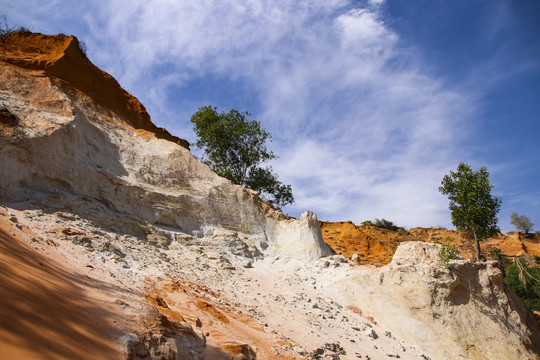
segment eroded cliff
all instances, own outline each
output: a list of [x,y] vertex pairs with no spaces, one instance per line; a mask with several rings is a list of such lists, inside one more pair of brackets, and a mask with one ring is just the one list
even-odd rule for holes
[[134,98],[122,89],[114,79],[91,64],[79,48],[76,38],[59,35],[52,37],[39,34],[14,33],[0,45],[0,100],[4,111],[14,121],[2,123],[2,146],[3,160],[0,166],[0,174],[4,180],[0,192],[2,199],[15,202],[44,200],[56,195],[60,196],[55,205],[87,216],[109,228],[138,235],[148,235],[147,225],[202,237],[212,235],[215,228],[226,228],[243,233],[247,239],[261,250],[268,248],[277,251],[288,246],[282,234],[292,230],[307,243],[305,250],[288,251],[291,256],[321,256],[329,253],[316,222],[305,222],[298,226],[301,221],[288,218],[258,197],[256,193],[236,185],[212,172],[208,167],[195,159],[181,141],[166,136],[152,124],[143,106]]
[[[346,222],[320,222],[324,241],[338,254],[351,258],[357,254],[359,263],[380,266],[389,264],[400,243],[407,241],[419,241],[430,242],[443,241],[448,238],[452,239],[451,244],[457,246],[460,256],[467,259],[473,259],[475,255],[475,249],[471,239],[466,239],[464,234],[457,231],[440,228],[413,228],[407,231],[403,228],[387,229],[370,224],[357,225],[350,221]],[[540,256],[540,234],[525,234],[514,232],[505,234],[498,234],[481,243],[482,252],[489,257],[491,252],[497,249],[507,256],[524,256],[533,259],[534,256]]]
[[[183,142],[154,127],[142,105],[108,75],[91,65],[73,37],[16,33],[0,44],[0,202],[0,245],[2,249],[3,315],[0,321],[0,353],[31,359],[43,358],[45,349],[49,358],[202,359],[403,359],[486,358],[537,358],[537,332],[520,303],[501,286],[501,276],[492,263],[453,262],[453,271],[434,262],[437,245],[401,245],[391,264],[381,268],[360,265],[339,255],[332,255],[322,236],[316,215],[306,211],[300,219],[288,218],[252,192],[221,178],[195,159]],[[62,297],[45,283],[53,278]],[[467,336],[458,336],[461,326]],[[479,331],[489,329],[483,337]]]
[[113,77],[93,65],[80,48],[78,40],[73,36],[58,35],[51,36],[26,32],[15,32],[2,41],[0,48],[0,61],[25,69],[39,71],[53,79],[56,86],[65,87],[65,91],[69,91],[74,88],[84,93],[102,106],[105,111],[114,112],[125,122],[136,130],[148,131],[157,137],[169,140],[189,149],[188,142],[172,135],[165,129],[156,127],[151,121],[146,109],[138,100],[123,89]]

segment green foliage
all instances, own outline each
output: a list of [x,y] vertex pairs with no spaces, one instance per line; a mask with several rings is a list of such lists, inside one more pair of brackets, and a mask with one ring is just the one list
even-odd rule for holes
[[450,201],[449,208],[451,210],[452,222],[458,230],[472,233],[476,242],[477,250],[477,259],[481,257],[479,241],[482,241],[495,234],[498,230],[497,224],[498,220],[496,216],[499,211],[502,200],[490,194],[493,187],[489,181],[489,173],[485,167],[480,168],[477,172],[473,171],[470,166],[464,163],[460,163],[456,172],[450,171],[450,175],[445,175],[439,188],[439,190],[442,194],[447,195]]
[[505,282],[523,301],[526,306],[533,311],[540,311],[540,268],[537,264],[533,266],[528,265],[524,259],[518,259],[506,267],[506,273]]
[[250,116],[249,112],[241,113],[232,108],[228,113],[218,113],[216,107],[206,106],[200,108],[191,118],[197,138],[196,146],[204,150],[203,161],[211,167],[217,174],[230,180],[235,183],[259,192],[261,196],[275,205],[278,209],[294,202],[291,186],[282,184],[269,166],[262,168],[261,164],[278,157],[266,147],[266,141],[271,140],[271,135],[261,127],[259,122],[246,119]]
[[373,225],[373,223],[369,220],[365,221],[360,224],[366,226],[370,225]]
[[489,257],[494,260],[497,260],[502,259],[502,252],[500,248],[492,248],[489,253]]
[[518,216],[515,212],[511,214],[511,224],[515,226],[518,231],[523,231],[521,232],[527,233],[532,229],[534,225],[527,216],[524,215]]
[[451,243],[455,240],[451,237],[447,237],[447,238],[443,240],[440,238],[434,238],[434,243],[441,244],[441,249],[439,255],[439,261],[446,266],[448,265],[450,260],[456,258],[459,251],[458,247]]
[[391,221],[390,221],[383,218],[381,219],[376,219],[373,221],[373,225],[378,226],[376,227],[383,228],[389,230],[394,231],[398,229],[398,226],[394,225],[395,224]]

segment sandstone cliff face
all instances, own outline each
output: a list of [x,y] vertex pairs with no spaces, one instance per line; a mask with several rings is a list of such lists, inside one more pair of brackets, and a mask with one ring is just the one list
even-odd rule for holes
[[390,264],[375,271],[362,270],[338,276],[326,285],[325,293],[345,305],[355,307],[400,338],[418,343],[420,348],[435,359],[537,359],[540,343],[540,326],[533,318],[532,314],[503,282],[503,275],[496,262],[473,263],[468,260],[452,260],[448,268],[438,262],[440,245],[418,242],[406,242],[399,246]]
[[358,226],[350,222],[321,222],[321,228],[324,240],[336,253],[350,258],[356,254],[360,263],[380,266],[385,265],[391,262],[394,253],[401,242],[414,239],[409,235],[411,234],[388,230],[369,225]]
[[[356,225],[350,222],[320,222],[324,240],[336,253],[350,258],[357,254],[359,263],[380,266],[389,264],[400,243],[407,241],[416,241],[433,242],[438,239],[443,240],[449,237],[454,239],[452,244],[457,246],[461,257],[468,259],[473,259],[475,255],[475,248],[472,241],[462,239],[463,235],[456,231],[437,228],[415,228],[408,230],[401,228],[394,230],[390,230],[371,225]],[[489,257],[490,252],[495,249],[500,249],[502,254],[509,256],[527,256],[533,260],[533,256],[540,256],[540,236],[536,234],[509,233],[505,235],[499,234],[481,243],[483,254]]]
[[[491,359],[514,358],[537,359],[538,331],[520,302],[502,285],[500,273],[493,263],[474,264],[464,261],[453,262],[450,270],[436,263],[437,246],[419,243],[400,245],[391,264],[381,268],[360,265],[332,253],[325,243],[315,214],[307,212],[297,220],[283,215],[250,191],[217,176],[207,166],[197,161],[182,142],[152,125],[143,107],[109,76],[93,66],[80,51],[75,38],[62,36],[50,37],[37,34],[15,34],[0,44],[0,238],[3,291],[0,322],[0,352],[15,358],[42,359],[44,348],[50,358],[69,359],[76,357],[142,359],[343,359]],[[43,284],[56,277],[63,299]],[[374,243],[357,250],[368,253],[378,246]]]
[[78,40],[72,36],[59,35],[53,36],[23,32],[16,32],[3,41],[0,47],[0,61],[15,65],[21,68],[32,70],[38,70],[50,77],[54,78],[57,86],[66,86],[66,90],[73,87],[80,91],[108,110],[114,112],[135,129],[149,131],[159,138],[168,139],[189,149],[188,141],[173,136],[164,129],[158,128],[150,121],[150,117],[143,106],[138,100],[121,88],[115,79],[92,64],[80,48]]
[[38,34],[15,33],[6,39],[0,46],[0,102],[11,121],[2,124],[0,177],[4,180],[0,188],[0,197],[11,202],[38,201],[58,195],[55,206],[72,208],[73,212],[93,216],[94,220],[109,228],[143,236],[148,232],[142,222],[170,230],[169,239],[162,240],[166,246],[176,232],[200,237],[211,236],[215,228],[226,228],[243,233],[261,252],[272,245],[271,250],[280,252],[281,244],[287,247],[283,234],[287,234],[289,229],[306,244],[296,251],[286,250],[289,256],[314,257],[329,254],[329,250],[324,243],[317,223],[289,219],[258,198],[257,194],[217,176],[205,165],[197,161],[187,149],[184,142],[155,127],[141,104],[122,89],[114,79],[91,64],[81,51],[75,38],[61,35],[50,37]]

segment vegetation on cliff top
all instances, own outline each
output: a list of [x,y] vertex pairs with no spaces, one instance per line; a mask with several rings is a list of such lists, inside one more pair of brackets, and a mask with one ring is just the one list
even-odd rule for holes
[[17,31],[28,32],[30,32],[30,30],[22,26],[18,27],[9,24],[7,17],[7,16],[2,14],[1,16],[0,14],[0,39],[2,40],[4,39],[11,34]]
[[540,257],[535,257],[535,264],[533,265],[529,264],[525,259],[519,258],[512,262],[506,256],[504,261],[506,265],[505,269],[506,273],[505,282],[523,301],[526,306],[533,311],[540,311]]
[[524,215],[518,216],[515,212],[511,214],[511,224],[515,226],[518,231],[523,231],[521,232],[527,233],[532,229],[534,225],[530,220],[530,218]]
[[459,164],[456,172],[452,171],[447,175],[444,176],[439,190],[442,194],[447,195],[450,201],[449,208],[451,210],[452,222],[458,230],[471,233],[476,244],[476,261],[481,259],[480,241],[485,241],[488,237],[493,235],[498,232],[497,222],[498,224],[497,213],[499,212],[502,200],[499,198],[490,194],[493,187],[489,180],[489,173],[485,167],[481,167],[479,171],[473,171],[470,166],[462,162]]
[[216,107],[206,106],[199,108],[197,112],[191,117],[191,121],[194,125],[194,130],[198,138],[196,145],[204,151],[203,161],[211,167],[217,174],[230,180],[235,183],[259,192],[262,197],[269,201],[279,209],[286,205],[294,202],[291,185],[285,185],[280,182],[270,166],[262,167],[261,164],[278,157],[266,147],[266,141],[271,140],[271,134],[261,128],[259,121],[246,119],[251,115],[247,112],[242,113],[232,108],[228,113],[218,113]]

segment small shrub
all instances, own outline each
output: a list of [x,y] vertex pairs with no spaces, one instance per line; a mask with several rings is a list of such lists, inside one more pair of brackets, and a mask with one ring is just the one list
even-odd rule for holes
[[523,301],[526,306],[533,311],[537,311],[540,310],[540,267],[537,265],[531,266],[523,259],[517,259],[505,268],[506,273],[505,282]]
[[369,220],[365,221],[360,224],[364,226],[373,225],[373,223]]
[[22,26],[18,27],[18,28],[9,24],[8,20],[6,15],[2,14],[1,16],[0,14],[0,39],[3,40],[13,33],[17,31],[26,32],[32,32],[27,28]]
[[434,242],[441,245],[441,249],[439,255],[439,262],[446,266],[449,264],[450,260],[456,258],[459,250],[457,246],[451,243],[455,240],[451,237],[447,237],[444,241],[440,238],[434,238]]
[[497,248],[493,248],[495,249],[490,250],[489,254],[488,254],[490,258],[494,260],[498,260],[501,259],[502,255],[502,253],[501,249]]
[[378,226],[376,227],[382,228],[393,231],[397,230],[398,228],[397,226],[393,224],[393,222],[383,218],[381,219],[376,219],[373,221],[373,225]]
[[15,31],[15,28],[9,25],[7,18],[5,15],[1,15],[3,16],[0,16],[0,39],[4,39],[8,36]]

